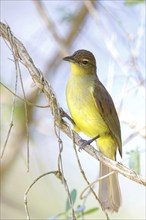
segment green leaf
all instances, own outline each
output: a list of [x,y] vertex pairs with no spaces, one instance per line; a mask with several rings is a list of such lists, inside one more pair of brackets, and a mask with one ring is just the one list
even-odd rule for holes
[[97,208],[92,208],[83,213],[83,215],[87,215],[97,211],[100,209],[96,207]]
[[[77,190],[75,189],[73,189],[70,194],[71,199],[73,204],[75,203],[77,195]],[[67,197],[66,204],[66,212],[71,208],[70,205],[69,200]]]
[[125,2],[123,2],[127,5],[132,5],[145,2],[145,0],[125,0]]
[[137,172],[138,173],[140,173],[140,153],[138,149],[134,150],[132,150],[126,154],[129,154],[129,168]]

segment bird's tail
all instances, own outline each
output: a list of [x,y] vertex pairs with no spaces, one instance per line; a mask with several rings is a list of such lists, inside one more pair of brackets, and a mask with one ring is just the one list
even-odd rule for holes
[[[108,210],[112,212],[118,212],[118,210],[121,204],[121,194],[118,180],[118,176],[117,173],[115,173],[99,181],[99,199],[102,205],[102,207],[104,210]],[[104,176],[113,171],[112,170],[112,169],[106,166],[102,163],[100,163],[100,177]]]

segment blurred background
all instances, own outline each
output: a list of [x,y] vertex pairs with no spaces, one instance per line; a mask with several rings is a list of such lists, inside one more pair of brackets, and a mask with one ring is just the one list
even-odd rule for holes
[[[16,37],[23,43],[35,64],[43,73],[50,83],[57,97],[60,106],[69,114],[66,102],[65,91],[70,69],[68,63],[61,61],[63,57],[70,54],[79,49],[86,49],[91,51],[95,55],[97,62],[97,68],[98,76],[113,98],[116,107],[118,111],[121,124],[123,147],[123,158],[117,157],[122,163],[142,175],[146,175],[145,126],[145,29],[145,0],[95,1],[39,1],[23,1],[1,0],[1,21],[8,24]],[[24,103],[16,98],[13,125],[7,145],[1,161],[1,219],[26,219],[23,199],[25,190],[36,178],[46,172],[53,171],[58,169],[58,142],[54,130],[53,118],[49,108],[38,108],[29,106],[28,111],[30,147],[30,170],[28,174],[27,169],[27,157],[26,148],[27,146]],[[62,184],[53,176],[50,175],[43,178],[36,183],[28,195],[28,203],[31,219],[48,219],[57,214],[65,211],[67,195]],[[110,215],[111,219],[145,219],[146,215],[145,210],[145,199],[146,192],[145,187],[119,175],[122,194],[122,206],[118,213]],[[87,185],[83,178],[79,169],[72,142],[68,137],[61,132],[61,138],[63,141],[63,151],[62,156],[64,175],[68,183],[70,191],[75,189],[77,193],[77,198],[75,202],[75,209],[84,202],[80,199],[80,194]],[[14,92],[16,81],[16,73],[12,53],[5,41],[1,37],[1,82]],[[13,95],[1,85],[1,148],[2,150],[10,127],[13,99]],[[21,65],[21,71],[26,95],[27,99],[33,103],[40,105],[47,105],[44,95],[33,86],[33,83],[26,69]],[[98,176],[99,163],[83,151],[79,155],[80,161],[87,177],[90,182],[94,181]],[[86,210],[96,207],[101,208],[92,195],[89,195],[85,204]],[[84,219],[106,219],[104,213],[100,210],[84,217]],[[20,81],[18,77],[17,95],[23,97]],[[89,139],[82,134],[81,134],[82,138]],[[95,190],[98,193],[98,183]]]

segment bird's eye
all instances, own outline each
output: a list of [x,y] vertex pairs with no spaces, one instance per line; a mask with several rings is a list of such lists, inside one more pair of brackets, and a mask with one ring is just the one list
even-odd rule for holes
[[82,64],[87,64],[89,62],[86,60],[84,60],[83,59]]

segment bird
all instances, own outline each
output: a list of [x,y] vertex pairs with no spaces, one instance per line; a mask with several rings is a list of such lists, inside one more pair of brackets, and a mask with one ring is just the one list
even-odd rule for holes
[[[81,49],[74,52],[71,56],[67,56],[63,58],[64,61],[68,61],[70,63],[71,69],[70,75],[67,83],[66,90],[66,98],[68,107],[72,118],[75,124],[73,129],[78,132],[82,132],[89,137],[93,139],[97,136],[96,143],[100,152],[107,157],[113,160],[116,160],[116,154],[118,150],[122,158],[122,146],[121,131],[120,124],[117,112],[112,98],[105,87],[99,79],[97,73],[96,60],[92,52],[84,49]],[[103,210],[107,210],[111,212],[118,212],[121,205],[121,192],[118,179],[118,174],[115,171],[114,173],[100,180],[99,181],[99,199]],[[100,163],[100,177],[103,177],[108,174],[113,170],[101,162]]]

